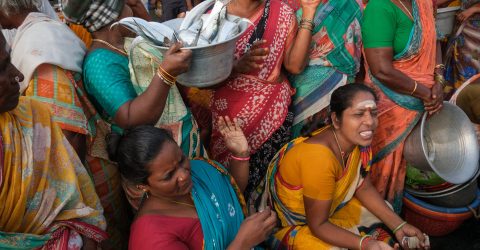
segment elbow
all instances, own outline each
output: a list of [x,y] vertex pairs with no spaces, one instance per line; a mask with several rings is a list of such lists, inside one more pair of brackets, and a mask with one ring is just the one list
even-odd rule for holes
[[370,71],[373,76],[378,79],[384,81],[382,80],[389,79],[392,74],[392,70],[386,67],[381,66],[379,67],[374,67],[370,68]]
[[305,65],[295,64],[286,64],[284,66],[288,73],[296,75],[299,74],[303,72],[305,68]]

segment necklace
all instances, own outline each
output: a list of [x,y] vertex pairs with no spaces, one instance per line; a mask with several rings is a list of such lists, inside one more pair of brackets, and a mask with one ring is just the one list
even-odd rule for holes
[[163,200],[164,200],[177,204],[187,206],[194,208],[196,207],[192,204],[191,204],[184,202],[180,202],[175,200],[162,197],[157,197],[159,198]]
[[105,41],[100,39],[92,39],[93,42],[98,42],[105,45],[110,48],[122,54],[123,55],[128,56],[126,52]]
[[341,154],[342,167],[344,168],[345,167],[344,158],[345,153],[342,149],[339,142],[334,128],[332,126],[332,130],[336,143]]
[[405,10],[411,19],[413,20],[413,16],[412,14],[404,4],[402,0],[398,0],[398,1],[402,6]]

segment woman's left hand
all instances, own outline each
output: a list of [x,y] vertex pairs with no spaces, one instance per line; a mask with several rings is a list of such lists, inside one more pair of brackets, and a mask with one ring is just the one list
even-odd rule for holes
[[427,110],[430,114],[433,114],[437,112],[442,108],[443,104],[443,86],[442,84],[437,82],[438,83],[435,83],[431,90],[432,95],[431,97],[433,101],[432,103],[431,109]]
[[222,135],[225,142],[227,148],[234,156],[239,157],[249,157],[249,148],[247,140],[243,132],[238,123],[237,119],[234,119],[232,123],[231,119],[227,116],[223,117],[219,117],[218,122],[219,130]]
[[427,250],[431,248],[428,242],[426,242],[426,238],[424,234],[417,228],[409,224],[405,224],[402,228],[395,233],[395,236],[398,241],[403,249],[410,249],[404,240],[404,237],[416,237],[419,239],[420,243],[420,248],[418,249],[423,249]]

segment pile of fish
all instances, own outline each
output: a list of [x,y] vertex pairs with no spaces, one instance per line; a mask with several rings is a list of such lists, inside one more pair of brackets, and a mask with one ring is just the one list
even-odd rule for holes
[[[235,37],[241,31],[239,23],[243,21],[249,21],[248,19],[234,18],[229,19],[226,10],[226,6],[230,0],[206,0],[195,7],[187,13],[177,31],[163,23],[152,22],[148,22],[140,18],[132,17],[125,18],[112,25],[122,25],[139,36],[134,43],[147,40],[157,46],[168,47],[176,42],[182,42],[184,47],[190,47],[203,46],[211,44],[217,44]],[[203,14],[213,6],[210,14]]]

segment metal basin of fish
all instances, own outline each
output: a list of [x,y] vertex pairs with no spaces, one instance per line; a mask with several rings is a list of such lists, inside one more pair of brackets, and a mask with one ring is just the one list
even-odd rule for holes
[[475,131],[470,121],[465,113],[458,107],[445,101],[443,107],[439,112],[427,118],[427,113],[424,114],[421,120],[413,130],[406,140],[403,154],[407,162],[421,170],[432,171],[436,172],[441,178],[453,184],[463,184],[472,178],[478,170],[479,148]]
[[[227,40],[219,43],[186,48],[192,50],[192,59],[189,71],[178,76],[177,81],[184,86],[202,88],[211,87],[222,82],[228,78],[231,73],[233,66],[236,43],[240,36],[246,31],[250,24],[244,21],[239,21],[240,33]],[[163,23],[178,32],[180,26],[182,22],[183,18],[177,18]],[[169,48],[160,46],[154,46],[157,48],[164,54]],[[240,18],[231,15],[227,15],[227,20],[235,20]]]

